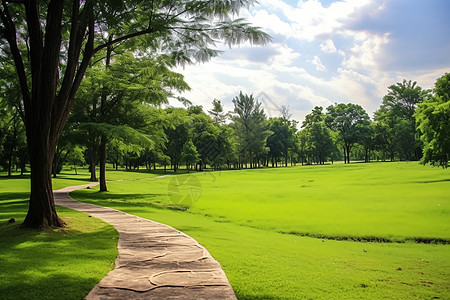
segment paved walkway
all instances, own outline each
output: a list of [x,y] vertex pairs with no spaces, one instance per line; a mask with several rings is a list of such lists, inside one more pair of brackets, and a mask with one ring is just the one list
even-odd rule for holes
[[119,255],[115,262],[116,266],[108,275],[99,282],[87,296],[86,299],[237,299],[219,263],[211,257],[208,251],[192,238],[181,232],[169,226],[148,220],[113,209],[76,201],[68,196],[71,191],[96,185],[95,183],[85,185],[68,187],[63,189],[54,191],[56,205],[75,209],[101,219],[113,225],[119,233],[118,249]]

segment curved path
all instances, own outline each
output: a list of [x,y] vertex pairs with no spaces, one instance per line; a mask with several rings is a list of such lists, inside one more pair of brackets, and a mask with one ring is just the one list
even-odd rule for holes
[[80,211],[101,219],[113,225],[119,233],[118,249],[119,255],[115,262],[116,266],[109,274],[98,283],[86,297],[86,299],[237,299],[219,263],[211,257],[208,251],[192,238],[172,227],[109,208],[76,201],[69,197],[69,192],[90,186],[95,186],[97,182],[85,185],[69,187],[54,191],[56,205],[62,206]]

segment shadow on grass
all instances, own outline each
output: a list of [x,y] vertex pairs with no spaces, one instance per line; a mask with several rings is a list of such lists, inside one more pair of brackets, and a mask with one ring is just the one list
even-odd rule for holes
[[[0,201],[9,200],[15,200],[20,199],[20,200],[29,198],[30,194],[29,192],[1,192],[0,195]],[[1,202],[0,204],[2,204]]]
[[413,181],[410,183],[416,183],[423,184],[434,183],[449,182],[450,182],[450,178],[448,179],[433,180],[425,181]]
[[[81,232],[70,225],[71,219],[76,223],[80,220],[78,216],[73,219],[75,213],[66,211],[64,215],[69,221],[69,226],[65,228],[38,230],[20,228],[19,222],[11,224],[3,222],[0,223],[0,240],[2,241],[0,249],[0,299],[83,299],[98,282],[102,278],[114,267],[113,263],[116,255],[117,233],[113,228],[100,223],[92,230],[88,232]],[[19,214],[24,213],[16,210],[15,213]]]
[[158,197],[165,196],[165,194],[158,194],[150,193],[144,194],[140,193],[134,194],[119,194],[108,192],[99,192],[99,191],[92,193],[88,193],[75,191],[70,193],[71,197],[81,200],[108,200],[113,201],[122,200],[118,202],[124,203],[122,202],[134,203],[138,200],[147,199],[154,199]]
[[[58,179],[63,180],[74,181],[78,181],[91,182],[89,178],[85,177],[79,177],[81,178],[73,177],[78,175],[60,175],[62,176],[58,176],[55,178],[52,177],[53,180]],[[78,176],[80,176],[79,174]]]
[[9,177],[7,176],[0,176],[0,181],[3,180],[20,179],[30,179],[30,175],[28,172],[27,174],[19,175],[15,175],[15,174]]

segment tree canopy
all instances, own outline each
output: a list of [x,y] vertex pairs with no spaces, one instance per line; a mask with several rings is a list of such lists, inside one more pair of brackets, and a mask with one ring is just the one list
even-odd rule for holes
[[423,151],[422,163],[428,163],[446,168],[448,167],[448,162],[450,158],[450,74],[446,73],[436,81],[433,95],[419,104],[415,115],[421,135],[421,139],[424,144]]

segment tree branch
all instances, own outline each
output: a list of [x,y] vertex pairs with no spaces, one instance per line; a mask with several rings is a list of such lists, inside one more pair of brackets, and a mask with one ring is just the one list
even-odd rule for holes
[[78,39],[77,39],[79,27],[79,12],[80,4],[78,0],[74,0],[72,4],[71,27],[69,40],[69,44],[67,64],[63,80],[59,94],[57,97],[58,101],[61,101],[61,99],[66,99],[69,92],[71,83],[72,83],[76,68],[78,59],[77,50],[81,50],[81,41],[78,46]]
[[147,29],[123,36],[103,44],[98,46],[93,50],[93,54],[94,54],[103,49],[114,44],[136,37],[140,36],[154,32],[153,29],[149,28],[147,28]]
[[43,43],[41,26],[39,18],[39,3],[35,0],[30,0],[25,2],[26,17],[28,30],[28,34],[30,39],[30,51],[29,55],[31,64],[32,72],[32,85],[33,95],[36,95],[38,78],[41,72],[40,71],[43,48]]

